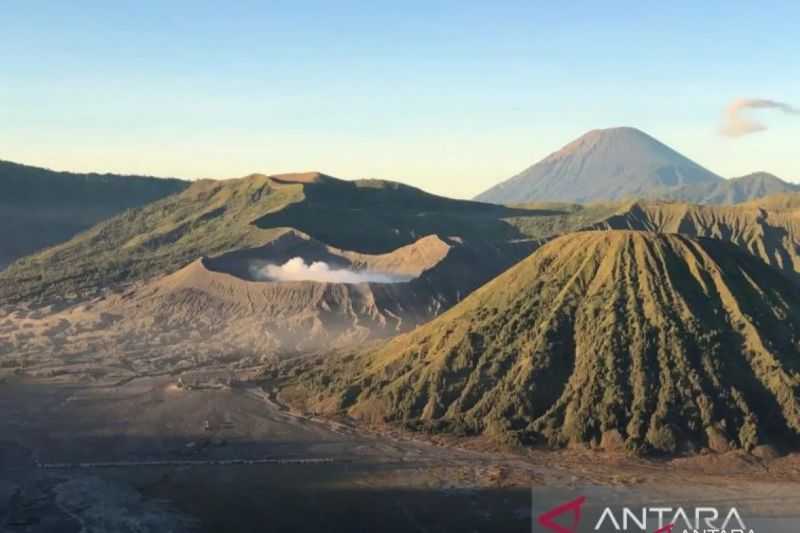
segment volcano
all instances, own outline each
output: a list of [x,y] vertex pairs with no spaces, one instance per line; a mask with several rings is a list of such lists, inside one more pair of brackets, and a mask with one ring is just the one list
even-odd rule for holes
[[800,425],[800,294],[795,284],[775,269],[732,244],[719,240],[634,231],[585,231],[557,237],[437,319],[382,346],[328,358],[287,383],[282,397],[310,411],[345,414],[376,423],[398,423],[431,431],[486,435],[508,442],[555,447],[579,445],[653,453],[673,453],[708,448],[719,451],[796,442]]
[[651,197],[660,192],[702,184],[725,183],[723,179],[647,134],[635,128],[623,127],[593,130],[520,173],[477,196],[476,200],[501,204],[516,204],[538,201],[556,201],[579,202],[604,201],[635,197]]

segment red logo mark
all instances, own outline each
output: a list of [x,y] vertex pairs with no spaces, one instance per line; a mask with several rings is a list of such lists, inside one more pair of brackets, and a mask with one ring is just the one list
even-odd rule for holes
[[[580,497],[575,500],[561,505],[539,516],[538,521],[539,524],[555,533],[576,533],[581,520],[582,506],[586,501],[586,497]],[[572,513],[572,523],[567,527],[560,525],[554,521],[555,518],[568,513]],[[674,524],[670,523],[653,532],[656,533],[672,533]]]
[[[556,533],[577,533],[577,529],[580,523],[581,515],[581,506],[586,502],[586,497],[580,497],[573,501],[559,506],[539,516],[538,521],[540,525]],[[554,522],[554,518],[568,513],[572,513],[572,523],[568,528]]]

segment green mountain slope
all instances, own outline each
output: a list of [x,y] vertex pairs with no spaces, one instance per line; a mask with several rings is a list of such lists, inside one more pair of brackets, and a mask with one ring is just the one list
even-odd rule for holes
[[78,174],[53,171],[0,160],[0,259],[0,270],[17,258],[66,240],[100,221],[111,217],[126,209],[144,205],[185,189],[190,184],[181,180],[105,174]]
[[340,412],[376,422],[393,422],[430,430],[492,435],[502,440],[555,447],[578,443],[655,452],[673,452],[707,447],[722,449],[794,442],[800,429],[800,293],[795,285],[758,259],[725,241],[641,232],[595,231],[570,234],[553,240],[435,320],[380,347],[329,358],[289,381],[282,392],[283,398],[311,411]]
[[65,243],[19,261],[0,274],[0,297],[13,301],[33,298],[39,300],[88,297],[105,289],[172,272],[200,258],[265,245],[291,226],[326,244],[343,249],[366,253],[387,253],[433,233],[444,238],[501,245],[523,239],[537,239],[562,231],[598,221],[615,210],[611,207],[526,207],[514,208],[443,198],[397,183],[369,180],[345,181],[318,173],[273,176],[255,175],[235,180],[194,182],[187,190],[141,208],[128,211],[93,228]]

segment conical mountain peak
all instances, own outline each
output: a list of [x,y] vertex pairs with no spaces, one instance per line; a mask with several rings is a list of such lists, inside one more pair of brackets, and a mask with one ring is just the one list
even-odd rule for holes
[[649,197],[659,191],[703,183],[715,183],[721,181],[720,177],[687,158],[643,131],[629,126],[590,131],[519,174],[479,195],[478,200],[506,204],[536,201],[562,201],[579,202],[622,199],[639,196]]

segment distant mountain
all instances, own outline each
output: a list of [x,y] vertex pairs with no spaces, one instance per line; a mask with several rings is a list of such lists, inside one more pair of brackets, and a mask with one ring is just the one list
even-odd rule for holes
[[482,254],[492,266],[480,267],[477,280],[468,272],[442,277],[440,284],[461,284],[453,294],[465,294],[520,259],[518,248],[536,244],[520,242],[599,221],[615,211],[610,207],[581,208],[576,206],[513,208],[441,197],[398,183],[375,180],[344,181],[318,172],[269,176],[258,174],[231,180],[203,180],[192,183],[188,189],[136,210],[130,210],[97,225],[69,241],[18,261],[0,275],[0,300],[82,298],[106,289],[171,273],[201,258],[265,246],[291,227],[321,242],[345,250],[369,254],[385,254],[434,234],[452,243],[464,242],[484,250]]
[[477,196],[475,200],[503,204],[515,204],[539,201],[588,202],[652,196],[659,191],[689,186],[720,184],[723,179],[638,129],[623,127],[600,130],[593,130],[522,172]]
[[427,431],[490,436],[502,442],[557,447],[579,444],[606,449],[669,453],[710,448],[716,450],[796,443],[800,434],[800,384],[800,293],[798,287],[765,263],[725,241],[634,231],[586,231],[558,237],[436,319],[379,347],[368,347],[324,358],[287,378],[280,396],[304,411],[348,415],[380,425],[389,422]]
[[107,174],[80,174],[54,171],[0,160],[0,250],[0,269],[18,258],[66,240],[100,221],[111,217],[126,209],[138,207],[185,189],[190,183],[181,180]]
[[782,193],[800,192],[800,185],[787,182],[771,174],[764,172],[758,172],[741,177],[728,179],[721,181],[688,185],[665,192],[657,192],[652,195],[664,199],[701,204],[710,204],[727,205],[743,203],[756,199]]

